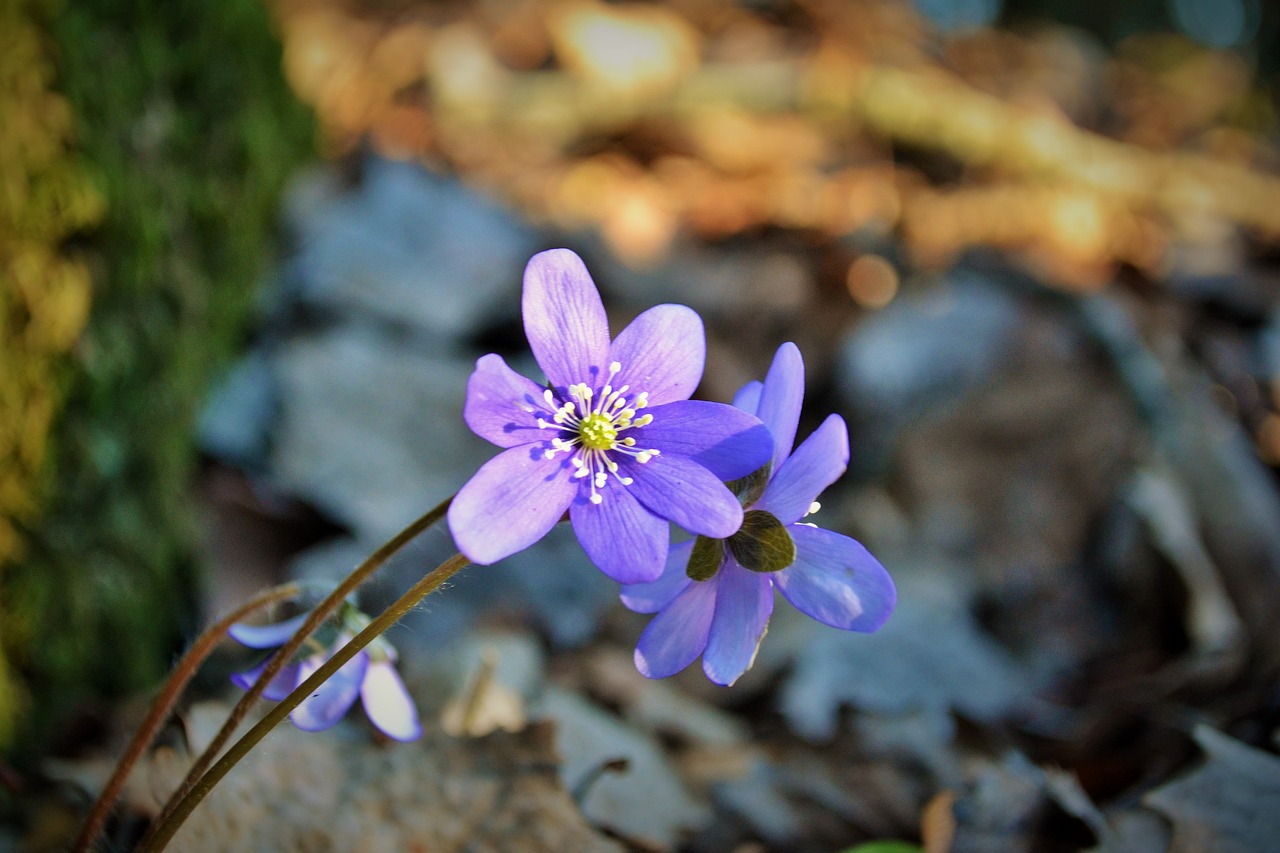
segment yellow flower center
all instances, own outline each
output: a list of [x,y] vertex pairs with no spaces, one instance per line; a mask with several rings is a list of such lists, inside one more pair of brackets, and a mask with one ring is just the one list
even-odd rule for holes
[[573,476],[580,479],[589,478],[591,503],[602,503],[602,491],[611,479],[627,487],[633,480],[620,474],[618,463],[610,457],[610,451],[624,454],[643,464],[659,454],[658,450],[637,448],[635,438],[630,436],[620,437],[623,432],[645,426],[653,421],[653,415],[647,414],[637,417],[637,411],[648,406],[648,396],[645,391],[628,398],[629,385],[614,389],[610,383],[622,368],[618,362],[613,362],[598,399],[591,388],[584,383],[579,383],[568,388],[569,400],[558,402],[551,389],[544,391],[544,400],[552,411],[550,420],[541,417],[536,420],[541,429],[558,429],[562,435],[552,439],[543,457],[551,460],[559,452],[571,453],[570,463],[575,469]]
[[618,430],[611,418],[603,414],[593,413],[583,418],[579,426],[578,432],[582,445],[586,448],[592,450],[610,450],[614,448],[618,434]]

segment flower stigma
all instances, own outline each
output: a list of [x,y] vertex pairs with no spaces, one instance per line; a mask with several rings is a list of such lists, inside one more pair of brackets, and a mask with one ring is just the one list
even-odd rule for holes
[[551,409],[551,419],[540,417],[536,420],[540,429],[560,429],[561,436],[551,439],[551,446],[542,453],[547,460],[562,452],[572,454],[570,464],[576,469],[573,476],[579,479],[589,479],[591,503],[599,505],[603,500],[602,491],[612,478],[624,486],[632,485],[633,479],[619,474],[619,465],[610,456],[611,451],[624,454],[643,464],[659,454],[658,450],[637,447],[635,437],[621,435],[626,431],[643,427],[654,421],[651,414],[637,415],[638,411],[648,406],[648,393],[642,391],[628,398],[629,384],[616,389],[610,384],[623,367],[615,361],[609,365],[609,374],[597,398],[593,389],[582,382],[568,387],[568,400],[560,399],[550,388],[544,391],[544,400]]

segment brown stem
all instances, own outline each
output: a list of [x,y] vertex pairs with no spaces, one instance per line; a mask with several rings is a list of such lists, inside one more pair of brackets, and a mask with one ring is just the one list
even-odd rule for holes
[[140,853],[156,853],[162,851],[191,812],[226,774],[237,763],[280,722],[371,641],[384,632],[426,596],[470,562],[460,554],[456,554],[425,576],[331,657],[284,699],[269,710],[267,714],[231,747],[174,806],[171,813],[154,823],[139,847]]
[[97,838],[118,798],[130,772],[166,719],[187,684],[232,625],[258,609],[278,601],[297,596],[301,590],[297,583],[287,583],[262,592],[209,626],[196,640],[179,661],[154,700],[146,717],[135,733],[126,750],[118,761],[112,775],[94,803],[71,849],[75,853],[86,853]]
[[153,826],[163,824],[169,817],[176,803],[188,794],[277,674],[292,658],[306,640],[338,607],[352,592],[397,552],[444,516],[452,500],[451,496],[405,528],[371,555],[359,566],[314,609],[293,636],[272,656],[256,681],[237,703],[211,742],[197,758],[181,783],[166,803]]

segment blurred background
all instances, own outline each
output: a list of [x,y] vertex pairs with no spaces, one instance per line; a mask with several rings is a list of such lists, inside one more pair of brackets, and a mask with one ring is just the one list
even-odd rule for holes
[[[614,331],[655,302],[685,302],[707,320],[709,355],[700,398],[723,400],[766,369],[779,342],[798,342],[809,374],[802,436],[833,411],[851,423],[851,472],[823,498],[823,525],[858,537],[891,569],[900,608],[878,635],[845,635],[778,608],[754,669],[729,691],[708,684],[697,668],[662,683],[635,674],[630,652],[647,619],[626,612],[565,531],[493,568],[471,568],[389,634],[429,731],[412,747],[377,744],[358,715],[327,736],[281,730],[198,811],[180,849],[506,849],[754,851],[1269,850],[1280,835],[1280,817],[1259,807],[1279,793],[1280,431],[1280,10],[1263,0],[672,0],[648,3],[410,0],[0,1],[0,850],[57,850],[67,843],[158,682],[200,626],[262,587],[285,579],[336,580],[402,526],[456,490],[493,451],[460,421],[466,380],[478,355],[495,351],[534,375],[517,311],[523,263],[542,247],[574,247],[600,284]],[[248,660],[229,647],[211,662],[129,789],[108,841],[126,850],[234,696],[225,675]],[[440,529],[416,541],[363,594],[374,611],[453,550]]]

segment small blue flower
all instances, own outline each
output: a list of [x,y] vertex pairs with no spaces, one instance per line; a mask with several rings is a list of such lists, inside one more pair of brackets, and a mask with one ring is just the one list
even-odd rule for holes
[[704,331],[699,315],[683,305],[660,305],[643,312],[612,341],[601,297],[579,256],[560,248],[535,255],[524,276],[523,319],[531,349],[549,384],[545,387],[513,372],[499,355],[482,356],[468,383],[464,418],[474,433],[505,450],[483,465],[455,497],[448,512],[448,524],[459,550],[474,563],[487,565],[526,548],[542,538],[567,513],[584,551],[603,572],[623,584],[654,580],[667,560],[670,521],[699,534],[726,538],[741,526],[744,511],[723,481],[741,477],[763,465],[773,449],[768,431],[754,414],[721,404],[688,400],[701,378],[705,356]]
[[705,674],[716,684],[732,685],[752,664],[773,610],[775,588],[796,608],[824,624],[847,630],[870,632],[880,628],[895,607],[896,589],[885,568],[858,541],[800,520],[818,509],[815,498],[846,470],[849,454],[847,427],[839,415],[832,415],[792,453],[804,392],[804,366],[799,350],[790,342],[780,347],[764,383],[751,382],[738,393],[733,405],[759,416],[774,437],[772,466],[737,485],[746,503],[743,527],[719,543],[704,536],[672,547],[662,575],[653,582],[625,586],[620,597],[631,611],[657,614],[640,637],[635,655],[637,669],[654,679],[676,674],[702,655]]
[[[415,706],[395,668],[396,651],[380,636],[353,657],[290,714],[290,719],[298,728],[308,731],[325,730],[337,724],[359,697],[372,724],[391,739],[411,742],[421,736],[422,730]],[[283,699],[311,675],[368,623],[368,619],[352,607],[344,605],[338,630],[328,645],[317,643],[314,635],[308,641],[310,653],[284,665],[262,695],[275,702]],[[289,620],[261,626],[237,623],[228,630],[231,637],[244,645],[257,649],[270,649],[283,645],[304,622],[306,613]],[[269,663],[264,661],[254,669],[232,675],[232,682],[247,691]]]

